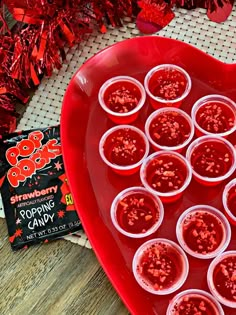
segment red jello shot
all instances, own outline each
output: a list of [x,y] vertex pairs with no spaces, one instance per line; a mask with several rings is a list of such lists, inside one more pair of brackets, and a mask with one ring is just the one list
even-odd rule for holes
[[207,280],[210,291],[215,298],[222,304],[231,308],[236,308],[236,249],[231,251],[227,251],[218,256],[213,260],[209,266],[207,274]]
[[224,209],[227,217],[232,224],[235,225],[236,225],[236,179],[233,179],[225,186],[222,197]]
[[134,256],[132,266],[134,276],[139,285],[145,290],[153,294],[160,295],[165,295],[170,294],[179,289],[184,283],[188,275],[189,269],[189,265],[187,257],[183,250],[174,242],[168,239],[160,238],[152,239],[144,243],[139,247]]
[[146,93],[143,85],[139,81],[132,77],[128,76],[116,76],[106,81],[101,87],[98,94],[99,103],[108,116],[114,123],[119,124],[128,124],[136,120],[139,114],[140,110],[143,106],[145,102],[146,98]]
[[150,141],[152,147],[155,151],[162,150],[171,150],[181,152],[183,148],[187,146],[192,139],[194,134],[194,126],[190,116],[182,110],[177,108],[163,108],[155,111],[150,115],[146,121],[145,126],[145,132],[149,141]]
[[190,183],[192,176],[192,172],[191,167],[187,160],[180,154],[174,151],[159,151],[152,154],[145,159],[140,169],[140,177],[142,182],[144,186],[154,194],[158,195],[162,201],[162,202],[167,203],[173,202],[179,199],[183,193]]
[[189,289],[179,293],[171,300],[167,309],[166,315],[220,315],[224,315],[224,312],[220,304],[212,295],[207,292],[203,290],[195,289]]
[[157,231],[163,220],[164,214],[164,209],[161,200],[156,196],[150,193],[149,191],[142,187],[130,187],[120,192],[115,198],[112,203],[110,212],[112,221],[116,229],[121,233],[126,236],[133,238],[139,238],[146,237]]
[[192,108],[191,115],[195,128],[197,136],[207,135],[211,134],[215,134],[219,136],[226,137],[231,134],[236,130],[236,105],[234,101],[227,97],[220,95],[208,95],[201,98],[196,102]]
[[108,129],[103,135],[100,140],[99,145],[99,152],[102,159],[113,171],[121,175],[129,175],[133,174],[139,170],[141,165],[144,160],[148,155],[149,151],[149,144],[148,140],[143,132],[139,128],[129,125],[121,125]]
[[234,172],[236,165],[236,156],[235,149],[231,143],[227,140],[225,138],[212,135],[205,135],[194,140],[189,146],[186,153],[186,159],[191,163],[194,178],[200,183],[207,186],[213,186],[218,184],[229,177]]
[[231,237],[231,228],[229,223],[226,217],[220,211],[213,207],[206,205],[197,205],[187,209],[182,213],[177,222],[176,229],[176,235],[179,243],[184,250],[190,255],[196,258],[203,259],[210,259],[217,256],[225,250],[229,244]]
[[146,74],[144,82],[144,86],[149,98],[151,104],[154,109],[157,109],[168,106],[169,107],[180,107],[182,101],[186,98],[190,91],[192,86],[191,79],[189,75],[185,70],[180,67],[173,64],[162,64],[153,68]]

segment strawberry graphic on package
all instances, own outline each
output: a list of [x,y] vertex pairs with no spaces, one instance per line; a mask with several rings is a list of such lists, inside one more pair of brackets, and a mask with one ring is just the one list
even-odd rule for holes
[[60,138],[60,126],[55,126],[42,129],[25,131],[9,135],[0,141],[0,181],[1,191],[9,234],[9,238],[13,251],[37,243],[44,242],[75,232],[81,228],[81,223],[74,206],[73,199],[68,184],[63,162]]

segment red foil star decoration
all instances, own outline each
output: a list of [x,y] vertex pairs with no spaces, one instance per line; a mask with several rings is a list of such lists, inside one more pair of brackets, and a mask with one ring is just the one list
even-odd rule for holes
[[235,0],[171,0],[172,4],[177,6],[175,7],[182,7],[186,9],[204,8],[207,10],[207,14],[208,18],[214,22],[221,23],[227,20],[227,19],[231,13],[232,10],[234,5]]
[[167,3],[163,0],[144,0],[142,1],[138,1],[138,5],[141,9],[140,13],[138,14],[136,22],[137,26],[141,32],[148,34],[150,34],[156,32],[160,30],[169,24],[174,17],[175,16],[173,12],[172,11],[172,5]]
[[229,16],[230,15],[233,8],[234,2],[234,0],[210,0],[206,1],[207,14],[208,18],[214,22],[220,23],[226,21]]

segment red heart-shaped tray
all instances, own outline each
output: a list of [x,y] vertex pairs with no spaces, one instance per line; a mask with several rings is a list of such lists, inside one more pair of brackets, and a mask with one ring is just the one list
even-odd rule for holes
[[[100,262],[107,275],[120,296],[132,314],[155,314],[164,315],[169,301],[174,294],[166,296],[156,296],[146,292],[136,283],[132,273],[132,259],[135,251],[145,240],[157,237],[165,237],[176,241],[175,230],[175,225],[179,216],[186,208],[195,204],[208,204],[222,210],[221,194],[225,183],[214,188],[205,188],[193,181],[179,202],[165,207],[165,214],[162,226],[155,234],[145,239],[134,240],[121,235],[112,225],[109,211],[112,200],[120,191],[130,186],[141,185],[138,174],[125,178],[114,173],[103,163],[99,155],[98,146],[100,138],[105,131],[113,125],[98,104],[98,90],[105,81],[113,76],[122,75],[129,75],[135,77],[143,83],[144,77],[150,68],[162,63],[174,63],[187,70],[193,81],[192,91],[181,107],[189,114],[191,107],[196,100],[206,94],[222,94],[236,100],[236,64],[225,64],[189,45],[179,41],[155,36],[134,38],[120,42],[103,50],[87,61],[74,75],[68,87],[64,98],[61,117],[61,134],[65,167],[76,206],[85,231]],[[191,288],[199,288],[207,290],[206,274],[210,260],[200,260],[189,257],[190,271],[187,280],[180,290]],[[151,112],[150,105],[147,103],[135,125],[142,128],[146,117]],[[236,248],[236,227],[232,227],[232,239],[228,249]],[[227,315],[234,315],[236,310],[224,308]],[[235,138],[230,139],[235,144]]]

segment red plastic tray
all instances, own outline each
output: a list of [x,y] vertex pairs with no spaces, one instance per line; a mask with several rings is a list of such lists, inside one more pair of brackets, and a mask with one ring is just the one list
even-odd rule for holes
[[[200,288],[208,291],[206,279],[207,268],[211,260],[205,261],[189,257],[190,271],[186,282],[181,289],[171,295],[165,296],[155,296],[144,291],[136,282],[133,276],[131,267],[133,255],[138,247],[146,240],[156,237],[165,237],[176,241],[175,230],[176,222],[179,216],[186,208],[195,204],[208,204],[223,210],[221,198],[223,188],[225,183],[214,188],[205,188],[193,181],[179,202],[165,207],[165,214],[162,226],[156,233],[146,239],[134,240],[119,234],[112,225],[109,212],[111,203],[116,194],[127,187],[135,185],[141,185],[138,174],[125,178],[114,173],[102,162],[98,152],[98,145],[100,138],[105,131],[113,125],[99,105],[97,96],[99,89],[103,82],[113,76],[120,75],[129,75],[138,79],[143,83],[144,77],[150,68],[161,63],[175,63],[188,71],[193,81],[192,91],[181,107],[189,114],[191,107],[196,100],[204,95],[214,93],[223,94],[236,101],[236,64],[224,64],[190,45],[178,41],[157,36],[135,38],[118,43],[103,50],[90,59],[76,72],[69,85],[64,98],[61,117],[61,133],[65,166],[75,203],[85,231],[102,266],[113,285],[131,313],[143,315],[155,314],[164,315],[170,298],[179,291],[190,288]],[[133,124],[143,129],[145,118],[152,111],[148,102],[141,113],[140,118]],[[228,249],[236,248],[236,227],[232,227],[232,240]],[[235,314],[235,309],[224,308],[227,315]],[[235,139],[230,140],[235,144]]]

